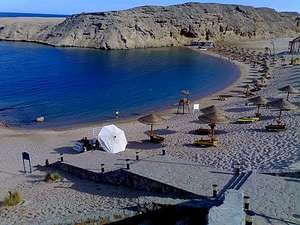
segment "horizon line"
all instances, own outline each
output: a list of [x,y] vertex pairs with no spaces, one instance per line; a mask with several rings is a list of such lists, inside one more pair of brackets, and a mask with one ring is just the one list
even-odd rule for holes
[[54,13],[34,12],[26,12],[6,11],[0,11],[0,13],[7,13],[14,14],[12,13],[19,14],[29,14],[48,15],[52,15],[65,16],[69,16],[77,14],[91,13],[95,13],[100,12],[98,13],[104,12],[121,11],[133,9],[143,7],[162,7],[175,6],[187,4],[207,4],[226,5],[232,5],[249,7],[253,7],[258,9],[263,8],[265,8],[272,9],[280,13],[286,13],[284,12],[293,13],[299,13],[300,15],[300,11],[294,11],[282,10],[282,11],[275,8],[270,7],[266,6],[258,6],[238,4],[227,4],[211,2],[207,3],[195,2],[187,2],[178,4],[162,5],[143,5],[135,6],[127,8],[114,9],[106,10],[100,11],[102,10],[92,11],[88,11],[76,12],[68,14],[62,13]]

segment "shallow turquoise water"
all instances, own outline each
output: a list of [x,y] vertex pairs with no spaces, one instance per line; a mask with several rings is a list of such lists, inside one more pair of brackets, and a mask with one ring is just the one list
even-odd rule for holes
[[[28,43],[0,42],[0,121],[4,121],[13,126],[70,126],[74,124],[100,121],[112,118],[116,110],[120,111],[121,118],[128,117],[135,114],[169,107],[175,104],[179,97],[180,90],[187,89],[192,93],[192,98],[197,98],[222,89],[237,79],[239,72],[237,67],[220,59],[200,54],[185,48],[168,48],[110,51],[70,48],[58,48]],[[47,121],[42,125],[37,125],[32,122],[36,117],[44,115]]]

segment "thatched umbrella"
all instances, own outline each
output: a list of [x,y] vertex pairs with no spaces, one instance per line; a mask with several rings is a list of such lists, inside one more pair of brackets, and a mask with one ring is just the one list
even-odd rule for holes
[[278,99],[273,101],[268,104],[270,106],[273,108],[278,109],[280,113],[279,114],[278,120],[280,123],[282,116],[282,112],[285,111],[289,111],[297,109],[297,108],[298,107],[293,104],[282,98],[280,99]]
[[156,114],[150,114],[148,115],[147,115],[138,119],[138,121],[144,124],[149,125],[151,126],[150,133],[152,135],[154,134],[153,130],[153,126],[156,125],[163,123],[166,120],[160,116]]
[[283,56],[280,57],[281,63],[281,65],[284,65],[286,61],[285,57]]
[[261,76],[267,79],[271,79],[272,78],[270,73],[268,72],[266,73],[265,73]]
[[217,109],[217,111],[205,114],[202,115],[198,117],[200,121],[208,123],[211,129],[211,138],[213,141],[214,135],[215,128],[217,123],[224,123],[230,120],[226,117],[224,112],[222,111],[218,111]]
[[224,113],[224,111],[214,105],[212,105],[201,109],[200,111],[205,114],[213,113],[215,112],[219,112]]
[[259,78],[258,79],[262,85],[266,84],[267,79],[264,77],[262,76]]
[[187,90],[183,90],[182,89],[181,94],[186,97],[190,95],[190,92]]
[[287,85],[287,86],[280,88],[279,91],[286,92],[287,94],[287,100],[289,99],[289,95],[292,94],[298,94],[299,92],[299,91],[290,85]]
[[257,72],[264,73],[269,72],[270,69],[269,68],[267,65],[266,65],[262,66],[262,68]]
[[248,92],[251,86],[248,84],[243,87],[245,88],[244,92]]
[[247,100],[257,106],[257,109],[256,116],[260,116],[260,110],[261,106],[266,105],[267,103],[267,99],[263,98],[265,97],[258,96],[250,99]]

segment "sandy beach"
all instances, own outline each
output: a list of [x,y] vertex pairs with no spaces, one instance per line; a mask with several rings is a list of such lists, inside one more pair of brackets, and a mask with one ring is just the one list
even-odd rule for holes
[[[237,118],[255,115],[255,106],[245,106],[246,98],[241,97],[243,87],[259,74],[248,65],[233,60],[233,63],[240,67],[241,77],[230,86],[221,91],[194,102],[199,103],[201,108],[213,104],[223,108],[230,119],[230,123],[217,125],[219,146],[211,148],[198,148],[192,145],[193,141],[200,138],[191,132],[199,127],[208,128],[207,124],[201,124],[198,120],[199,112],[182,115],[175,113],[176,109],[168,110],[160,113],[168,120],[163,124],[155,127],[158,134],[166,138],[165,146],[154,145],[144,142],[149,137],[144,133],[150,128],[133,119],[113,122],[119,127],[125,131],[128,142],[127,150],[121,155],[130,158],[134,158],[137,150],[143,156],[158,154],[164,148],[170,157],[195,163],[201,166],[227,171],[232,171],[234,164],[239,163],[243,169],[262,172],[285,171],[300,161],[300,120],[299,111],[284,112],[283,117],[288,127],[287,132],[269,133],[265,131],[264,127],[273,122],[279,113],[271,109],[262,108],[262,120],[252,124],[236,124]],[[61,152],[66,156],[74,154],[72,148],[75,142],[83,137],[94,138],[104,124],[97,124],[84,127],[62,130],[25,130],[0,127],[0,201],[6,196],[8,191],[17,190],[21,192],[25,199],[25,203],[14,208],[0,209],[0,224],[4,225],[17,223],[24,224],[38,224],[71,223],[100,213],[104,217],[108,215],[131,214],[125,209],[136,204],[137,200],[140,196],[152,194],[135,191],[122,187],[97,184],[72,177],[68,177],[58,184],[49,184],[42,181],[45,172],[38,170],[35,166],[33,174],[29,175],[24,174],[21,153],[25,151],[30,153],[33,166],[44,165],[46,158],[51,162],[56,162]],[[261,96],[272,99],[286,96],[277,90],[288,84],[300,89],[300,66],[288,66],[282,67],[278,62],[271,70],[272,79],[267,81],[268,87],[259,92]],[[270,47],[270,41],[254,41],[238,44],[242,47],[263,51],[265,47]],[[277,39],[275,48],[278,52],[287,51],[289,39]],[[229,94],[233,96],[226,101],[220,101],[216,98],[221,94]],[[291,101],[300,107],[300,95],[291,97]],[[264,180],[258,178],[259,186],[263,186]],[[223,57],[213,52],[206,52],[217,57]],[[282,224],[273,222],[269,224]],[[272,207],[272,203],[267,206]]]

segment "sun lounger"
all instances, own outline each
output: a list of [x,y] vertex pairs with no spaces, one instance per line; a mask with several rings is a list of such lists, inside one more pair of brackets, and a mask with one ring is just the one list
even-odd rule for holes
[[159,144],[163,143],[165,140],[165,138],[150,132],[151,131],[147,131],[146,134],[147,135],[150,137],[150,142],[154,143]]
[[201,140],[196,140],[194,141],[194,145],[200,147],[216,147],[216,146],[218,143],[218,141],[214,139],[213,140],[211,139],[199,139]]
[[261,87],[256,87],[250,90],[252,92],[256,92],[261,90]]
[[259,121],[259,117],[242,117],[244,118],[239,118],[237,122],[240,123],[253,123]]
[[250,97],[256,95],[250,91],[245,91],[242,93],[246,96],[244,97]]
[[157,135],[152,135],[151,134],[150,139],[151,142],[156,144],[160,144],[164,142],[165,138]]
[[271,124],[269,125],[268,125],[265,127],[267,131],[272,132],[276,132],[283,131],[287,129],[285,124],[274,124],[276,125]]
[[227,99],[225,96],[221,95],[219,95],[218,98],[219,101],[226,101]]

